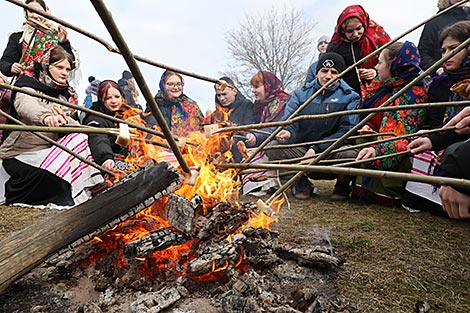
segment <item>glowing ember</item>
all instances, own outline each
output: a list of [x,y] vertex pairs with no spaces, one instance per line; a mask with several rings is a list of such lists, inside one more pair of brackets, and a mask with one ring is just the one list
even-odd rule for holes
[[[220,243],[225,242],[232,246],[232,236],[240,232],[247,227],[269,229],[270,224],[277,221],[277,216],[270,217],[261,212],[255,213],[252,209],[237,217],[234,225],[223,226],[223,223],[232,219],[233,210],[241,210],[238,203],[238,190],[240,183],[237,173],[234,169],[219,170],[216,165],[225,162],[231,162],[231,155],[230,148],[233,142],[231,138],[226,135],[220,135],[208,137],[201,132],[192,132],[188,138],[179,138],[181,152],[190,167],[200,166],[199,174],[194,185],[185,184],[175,193],[187,199],[193,199],[197,194],[202,200],[202,210],[200,211],[199,222],[207,220],[208,216],[219,203],[229,203],[234,209],[217,212],[214,218],[219,218],[218,222],[211,222],[217,227],[210,235]],[[127,262],[123,251],[126,244],[133,243],[143,238],[142,245],[151,244],[156,231],[164,229],[174,229],[170,222],[162,217],[164,208],[167,202],[167,197],[158,200],[133,218],[125,221],[96,238],[90,243],[98,247],[96,253],[90,257],[90,262],[95,262],[108,253],[118,251],[119,259],[115,262],[115,266],[125,266]],[[152,272],[156,269],[163,270],[174,269],[180,275],[186,275],[190,262],[197,256],[199,242],[202,238],[200,230],[198,236],[193,236],[182,244],[178,243],[162,250],[153,251],[145,256],[138,255],[133,258],[134,262],[140,262],[143,267]],[[136,130],[131,132],[139,138],[131,138],[130,155],[125,161],[137,168],[150,160],[157,162],[168,162],[178,168],[176,157],[168,150],[155,142],[164,143],[162,139]],[[197,279],[213,279],[219,277],[218,272],[222,272],[230,266],[247,268],[243,258],[243,248],[235,248],[238,252],[232,255],[231,259],[223,257],[209,261],[210,274],[202,273]],[[122,116],[135,123],[144,124],[140,113],[133,109]],[[278,201],[274,206],[277,213],[283,201]],[[184,238],[176,233],[175,238]]]

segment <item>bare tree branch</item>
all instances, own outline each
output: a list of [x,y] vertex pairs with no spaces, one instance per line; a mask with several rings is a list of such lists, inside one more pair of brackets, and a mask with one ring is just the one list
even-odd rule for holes
[[315,53],[315,47],[312,32],[317,23],[305,18],[302,10],[284,7],[280,8],[273,7],[259,16],[246,16],[236,29],[227,33],[225,40],[230,57],[230,61],[226,66],[222,74],[231,77],[239,89],[247,96],[251,96],[249,81],[258,70],[272,71],[281,80],[286,91],[291,92],[303,84],[307,70]]

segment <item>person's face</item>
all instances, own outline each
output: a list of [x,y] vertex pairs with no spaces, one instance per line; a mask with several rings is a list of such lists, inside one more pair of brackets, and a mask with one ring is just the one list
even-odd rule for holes
[[[459,70],[462,68],[463,60],[466,54],[466,50],[462,48],[462,50],[444,63],[443,66],[445,70],[454,71]],[[456,47],[461,44],[461,42],[449,36],[443,40],[443,42],[441,48],[442,57],[444,57],[450,53]]]
[[236,93],[237,95],[237,90],[233,88],[229,87],[226,87],[223,91],[217,90],[216,89],[216,94],[217,98],[222,105],[223,106],[227,106],[231,104],[235,101]]
[[336,80],[339,73],[335,68],[328,68],[324,67],[319,70],[317,75],[320,85],[326,85],[329,81],[334,80]]
[[376,64],[375,68],[377,71],[378,77],[380,81],[383,81],[389,78],[391,78],[390,66],[390,62],[387,57],[388,53],[388,52],[387,48],[381,52],[379,56],[377,66]]
[[353,17],[346,20],[345,25],[344,34],[347,40],[351,42],[355,42],[359,41],[362,37],[364,33],[364,27],[360,20],[355,17]]
[[[32,19],[41,22],[45,21],[45,18],[42,16],[31,11],[27,10],[26,9],[26,14],[28,18],[28,19]],[[37,2],[32,2],[27,5],[42,12],[45,12],[42,6]]]
[[165,89],[167,93],[171,96],[175,98],[180,97],[183,91],[183,84],[180,78],[176,75],[170,75],[166,80],[165,85]]
[[326,53],[327,48],[328,46],[328,42],[324,41],[322,41],[318,46],[318,51],[323,54]]
[[264,85],[260,84],[262,85],[256,86],[252,86],[252,91],[255,97],[255,100],[258,101],[262,102],[266,100],[265,95],[265,89]]
[[114,88],[115,87],[110,87],[107,92],[103,100],[102,101],[106,108],[113,112],[118,110],[121,108],[122,104],[122,97],[118,89]]
[[58,61],[54,63],[49,65],[49,72],[53,80],[60,84],[65,84],[70,75],[71,67],[69,61],[64,59],[65,60]]

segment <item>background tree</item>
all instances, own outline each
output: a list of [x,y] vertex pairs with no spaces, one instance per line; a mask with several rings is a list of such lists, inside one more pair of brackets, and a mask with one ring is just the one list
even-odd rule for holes
[[307,70],[316,52],[315,44],[312,33],[316,23],[306,18],[302,10],[293,8],[273,8],[257,16],[250,16],[246,14],[244,19],[235,30],[228,32],[225,38],[230,56],[230,62],[226,67],[223,74],[232,78],[237,85],[247,96],[251,97],[251,88],[248,81],[259,69],[273,72],[283,82],[284,90],[291,92],[302,85],[305,79]]

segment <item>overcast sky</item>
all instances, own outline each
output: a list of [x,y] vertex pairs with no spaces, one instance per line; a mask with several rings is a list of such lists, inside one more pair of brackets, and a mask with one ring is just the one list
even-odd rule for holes
[[[373,0],[359,0],[355,1],[339,0],[240,0],[236,1],[214,0],[180,0],[176,1],[148,0],[109,0],[105,2],[133,53],[164,64],[218,79],[227,62],[228,56],[223,34],[236,28],[246,15],[260,14],[272,7],[287,5],[302,9],[306,17],[318,23],[314,30],[315,39],[324,34],[331,36],[338,16],[345,7],[352,4],[361,4],[374,20],[381,24],[393,38],[428,18],[437,12],[436,0],[397,0],[393,1]],[[83,101],[88,76],[93,75],[100,79],[119,79],[126,65],[121,56],[110,52],[102,45],[70,29],[69,34],[70,41],[80,54],[82,79],[77,89],[81,101]],[[101,37],[116,47],[90,1],[53,0],[46,0],[52,14]],[[0,10],[2,17],[0,39],[0,49],[3,51],[10,33],[19,30],[24,20],[22,8],[5,1],[0,1]],[[187,77],[184,92],[190,97],[197,101],[204,112],[214,107],[214,94],[212,84]],[[139,63],[147,84],[154,94],[158,91],[158,83],[163,70],[143,63]],[[417,43],[421,32],[421,28],[404,39]]]

